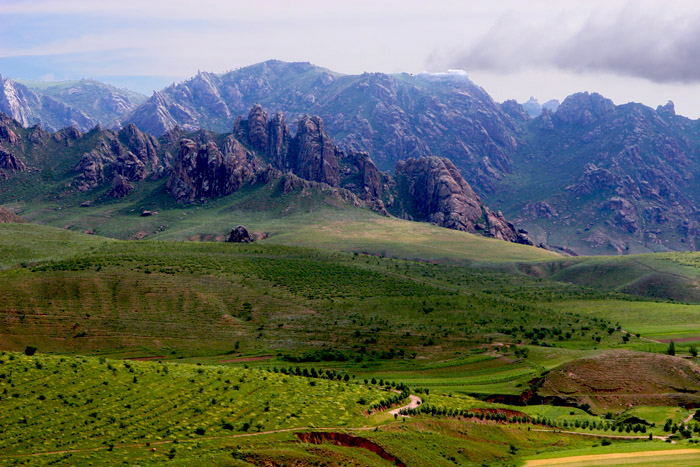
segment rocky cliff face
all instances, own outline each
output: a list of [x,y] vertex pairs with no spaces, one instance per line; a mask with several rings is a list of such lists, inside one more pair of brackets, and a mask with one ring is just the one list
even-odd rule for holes
[[221,149],[212,141],[200,145],[189,139],[181,139],[180,144],[180,149],[176,158],[168,183],[169,190],[179,202],[188,202],[227,195],[235,192],[245,183],[250,181],[257,169],[261,168],[259,159],[252,153],[246,150],[233,136],[227,136]]
[[[387,216],[391,208],[403,216],[431,222],[451,228],[482,234],[509,241],[528,242],[501,215],[485,208],[451,161],[435,157],[411,159],[396,170],[401,176],[400,183],[388,174],[379,170],[368,153],[340,150],[326,132],[323,120],[316,116],[303,116],[296,125],[296,132],[292,135],[281,112],[271,117],[259,106],[253,106],[246,118],[237,121],[231,133],[218,134],[202,130],[189,132],[176,127],[158,140],[142,132],[134,125],[127,125],[119,131],[96,127],[85,134],[72,126],[51,134],[37,126],[24,130],[19,123],[8,118],[0,118],[0,173],[12,176],[27,169],[27,161],[31,161],[33,172],[45,171],[48,166],[63,173],[46,175],[56,179],[62,188],[57,198],[73,192],[95,192],[92,202],[100,202],[105,197],[126,198],[146,179],[168,174],[167,189],[179,202],[192,203],[235,193],[247,184],[278,184],[284,194],[297,191],[304,195],[314,192],[322,193],[346,204],[369,207]],[[73,160],[71,165],[52,156],[58,153]],[[18,151],[20,158],[9,150]],[[402,191],[399,187],[411,187]]]
[[284,192],[310,189],[314,187],[328,187],[335,196],[357,205],[366,205],[388,216],[384,200],[398,215],[421,221],[427,221],[449,228],[482,234],[508,241],[531,244],[525,232],[516,230],[500,213],[493,212],[483,204],[452,162],[445,158],[430,157],[400,162],[396,170],[396,180],[387,174],[380,172],[367,153],[339,150],[325,132],[323,121],[318,117],[303,116],[299,122],[296,133],[292,138],[279,112],[272,120],[260,106],[253,106],[246,119],[237,119],[231,134],[226,135],[222,150],[206,132],[199,132],[200,142],[185,138],[181,140],[168,184],[169,191],[181,202],[192,202],[233,193],[246,183],[266,183],[274,179],[284,178]]
[[525,231],[519,231],[499,213],[495,213],[485,206],[449,159],[436,157],[426,157],[418,159],[413,158],[399,163],[396,168],[397,200],[396,211],[403,217],[413,220],[430,222],[448,228],[474,233],[484,233],[489,236],[503,240],[532,245]]
[[284,167],[304,179],[325,183],[331,186],[339,186],[339,178],[338,150],[326,133],[322,119],[316,116],[304,116],[299,122],[296,134],[290,145],[287,155],[283,162]]
[[[97,135],[97,144],[90,150],[82,154],[79,162],[74,169],[80,173],[74,184],[79,191],[86,191],[94,189],[111,177],[112,181],[112,189],[110,193],[116,197],[123,197],[129,194],[132,188],[131,182],[139,182],[150,176],[158,178],[165,174],[166,168],[158,154],[159,144],[157,140],[151,136],[143,133],[133,125],[128,125],[118,132],[110,130],[96,129],[91,132]],[[59,135],[58,131],[54,136]]]

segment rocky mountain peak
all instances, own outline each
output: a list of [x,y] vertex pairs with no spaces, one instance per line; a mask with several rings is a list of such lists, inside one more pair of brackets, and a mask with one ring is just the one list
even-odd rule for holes
[[676,115],[675,110],[675,106],[673,101],[669,100],[664,106],[659,105],[656,110],[658,114],[670,115],[672,116]]
[[596,122],[613,116],[616,112],[616,107],[612,101],[597,93],[580,92],[567,97],[559,107],[554,115],[556,119],[566,124],[573,125],[589,126]]

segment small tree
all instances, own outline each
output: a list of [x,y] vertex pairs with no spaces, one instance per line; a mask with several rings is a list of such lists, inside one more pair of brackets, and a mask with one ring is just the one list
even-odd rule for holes
[[676,354],[675,348],[675,344],[673,340],[671,340],[668,347],[667,352],[668,355],[675,356]]
[[689,350],[690,354],[695,358],[697,357],[698,353],[698,352],[697,348],[693,345],[692,344]]
[[33,356],[36,352],[38,350],[36,346],[28,345],[30,346],[26,346],[24,353],[28,356]]

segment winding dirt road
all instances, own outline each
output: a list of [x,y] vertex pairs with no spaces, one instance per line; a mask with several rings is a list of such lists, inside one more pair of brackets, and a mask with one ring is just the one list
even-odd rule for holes
[[389,414],[394,415],[400,415],[401,410],[406,409],[414,409],[422,404],[422,399],[416,395],[410,394],[409,397],[410,401],[409,404],[390,411]]

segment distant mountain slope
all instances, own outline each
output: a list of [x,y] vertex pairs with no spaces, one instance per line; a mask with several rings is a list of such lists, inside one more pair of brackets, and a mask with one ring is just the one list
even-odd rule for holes
[[[90,118],[109,128],[118,127],[124,116],[135,109],[139,105],[146,101],[147,97],[139,93],[126,89],[119,88],[93,79],[80,79],[82,80],[55,82],[42,82],[23,80],[14,80],[37,93],[51,97],[67,105],[82,111]],[[80,128],[85,131],[90,128]]]
[[637,253],[653,251],[696,249],[700,246],[699,228],[700,178],[700,123],[675,114],[672,103],[655,109],[633,103],[617,106],[599,94],[580,93],[568,97],[554,114],[547,111],[527,124],[528,132],[512,161],[515,175],[501,185],[500,203],[491,198],[490,203],[504,207],[504,211],[532,233],[537,241],[563,246],[581,253]]
[[87,79],[52,83],[42,82],[13,80],[0,76],[0,111],[10,116],[26,127],[38,124],[51,132],[71,125],[85,132],[98,124],[108,127],[118,127],[123,117],[146,99],[146,97],[134,92],[117,88],[107,84]]
[[253,105],[258,103],[268,110],[281,111],[291,119],[296,119],[305,114],[319,115],[324,121],[328,132],[342,148],[369,152],[380,170],[392,170],[397,162],[406,158],[436,155],[450,158],[478,191],[494,189],[495,181],[510,170],[510,157],[517,148],[517,122],[481,88],[472,83],[464,74],[389,75],[380,73],[367,73],[360,75],[341,75],[307,63],[289,63],[273,60],[219,75],[202,72],[190,80],[155,93],[125,120],[136,124],[141,130],[160,135],[178,126],[190,131],[200,128],[221,132],[231,131],[236,117],[245,113]]

